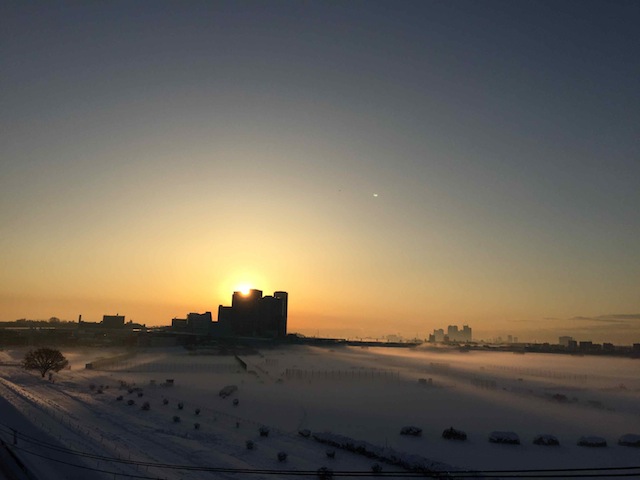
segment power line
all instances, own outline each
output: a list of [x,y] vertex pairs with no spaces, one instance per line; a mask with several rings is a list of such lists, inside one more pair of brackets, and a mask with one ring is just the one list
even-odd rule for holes
[[[343,477],[378,477],[411,478],[424,477],[456,479],[461,478],[472,478],[466,475],[460,475],[456,473],[440,472],[427,473],[409,472],[373,472],[351,471],[333,471],[332,475]],[[122,476],[131,478],[151,480],[159,480],[161,477],[154,477],[143,475],[123,473],[76,464],[53,458],[42,455],[22,449],[23,452],[48,460],[70,466],[92,471],[118,476]],[[225,469],[223,470],[215,470],[215,473],[233,473],[290,476],[319,476],[319,471],[262,470],[246,469]],[[535,478],[539,479],[550,478],[588,478],[637,477],[637,473],[624,473],[620,474],[589,474],[567,475],[563,474],[557,475],[504,475],[494,476],[494,478]],[[476,472],[475,478],[481,472]]]
[[[20,439],[26,442],[58,452],[70,454],[77,456],[77,457],[136,466],[164,469],[208,472],[217,473],[240,473],[255,474],[300,476],[317,475],[317,470],[312,470],[308,471],[296,470],[241,468],[233,468],[201,466],[168,464],[130,460],[89,453],[58,446],[50,443],[34,439],[30,436],[24,434],[20,434]],[[381,472],[383,476],[412,477],[419,476],[423,477],[425,475],[416,472],[396,471],[390,471],[388,472]],[[352,476],[370,476],[373,472],[365,471],[337,471],[333,474]],[[58,460],[31,451],[22,447],[14,446],[13,448],[23,451],[25,453],[54,461]]]
[[[592,478],[613,477],[628,477],[640,475],[640,466],[631,466],[629,467],[607,467],[585,468],[551,469],[493,470],[477,470],[414,472],[399,471],[374,473],[379,476],[413,477],[436,476],[444,475],[450,478],[468,478],[489,473],[496,478]],[[169,464],[131,460],[89,453],[64,447],[39,440],[29,435],[20,433],[19,438],[28,443],[55,451],[74,455],[78,457],[136,466],[164,469],[224,473],[238,473],[272,475],[302,476],[317,475],[317,471],[286,470],[276,469],[233,468]],[[333,471],[333,475],[348,476],[371,476],[375,474],[369,471]],[[26,453],[53,461],[60,461],[19,447],[14,447]],[[12,428],[0,422],[5,433],[13,432]],[[60,462],[81,468],[86,466]],[[114,472],[105,472],[117,475],[127,475]],[[154,477],[138,477],[142,478],[156,478]]]
[[159,477],[154,477],[132,474],[125,474],[117,472],[96,468],[91,467],[84,465],[77,464],[54,458],[28,451],[17,446],[13,446],[13,448],[20,450],[25,453],[51,461],[62,464],[78,468],[96,472],[112,474],[112,475],[125,476],[132,478],[155,480],[158,480]]
[[[463,478],[473,478],[461,472],[432,472],[428,473],[412,472],[392,472],[352,471],[331,471],[331,475],[343,477],[378,477],[411,478],[425,477],[454,479]],[[198,468],[192,470],[214,473],[233,473],[290,476],[319,476],[319,471],[270,470],[246,469],[209,469],[205,470]],[[493,475],[493,478],[535,478],[539,479],[552,478],[608,478],[637,477],[638,473],[624,473],[600,474],[588,474],[528,475]],[[73,463],[53,458],[23,449],[17,448],[25,453],[58,463],[78,468],[113,475],[139,479],[154,480],[161,480],[161,477],[155,477],[144,475],[122,473]],[[483,472],[475,472],[473,477],[477,478]]]
[[[266,475],[291,476],[318,476],[319,472],[316,470],[280,470],[224,468],[204,467],[193,467],[186,470],[214,473],[255,474]],[[430,476],[435,477],[456,478],[445,473],[432,475],[418,472],[407,472],[391,471],[387,472],[357,471],[331,471],[332,475],[344,477],[367,477],[374,476],[379,477],[410,478]],[[115,475],[143,479],[157,479],[160,477],[123,473],[81,465],[50,457],[19,447],[12,447],[25,453],[41,458],[66,465],[88,470]]]

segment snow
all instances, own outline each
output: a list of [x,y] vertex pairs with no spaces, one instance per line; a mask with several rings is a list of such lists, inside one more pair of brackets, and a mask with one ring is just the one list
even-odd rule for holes
[[[393,452],[396,457],[470,470],[609,467],[638,465],[638,449],[616,444],[623,435],[640,435],[640,361],[629,359],[479,352],[462,353],[424,349],[293,346],[263,350],[257,355],[240,355],[247,369],[232,355],[194,355],[181,348],[145,349],[131,353],[121,349],[62,349],[72,368],[54,375],[54,383],[16,367],[3,366],[0,372],[0,438],[11,444],[6,426],[59,447],[127,461],[227,468],[285,469],[315,471],[323,465],[334,471],[347,470],[370,471],[376,460],[340,447],[334,459],[326,457],[326,446],[312,438],[321,434],[363,442],[380,452]],[[19,439],[17,453],[40,478],[88,478],[87,471],[42,459],[26,451],[100,470],[173,479],[211,478],[211,473],[109,462],[103,459],[69,455]],[[490,432],[510,432],[518,436],[522,445],[516,447],[488,442]],[[586,448],[576,445],[582,436],[598,436],[608,441],[609,448]],[[468,433],[466,442],[450,442],[442,438],[443,430],[453,426]],[[25,349],[0,351],[0,363],[20,362]],[[558,438],[560,446],[549,448],[533,444],[534,438],[542,433]],[[408,425],[422,428],[422,436],[399,435],[402,427]],[[409,467],[377,460],[386,472]],[[219,391],[230,384],[238,388],[222,399]],[[88,370],[83,367],[100,359],[103,370]],[[232,473],[218,472],[216,478],[238,478]],[[101,476],[89,471],[91,478],[114,478],[113,474]],[[267,437],[259,435],[262,426],[270,429]],[[246,441],[254,442],[254,450],[246,449]],[[144,402],[149,402],[149,411],[140,409]]]
[[511,444],[515,444],[520,445],[520,438],[516,433],[512,432],[508,432],[494,431],[489,436],[489,441],[493,443]]
[[403,435],[407,435],[420,436],[423,430],[419,427],[411,426],[404,426],[403,428],[402,426],[400,433]]
[[622,435],[618,441],[619,445],[629,446],[636,447],[640,447],[640,435],[628,434],[624,434],[626,435]]
[[581,436],[578,442],[578,446],[595,447],[606,447],[607,445],[606,439],[598,436]]
[[533,443],[537,445],[550,446],[558,446],[559,444],[559,440],[554,435],[544,434],[539,434],[541,435],[536,435],[536,436],[533,441]]

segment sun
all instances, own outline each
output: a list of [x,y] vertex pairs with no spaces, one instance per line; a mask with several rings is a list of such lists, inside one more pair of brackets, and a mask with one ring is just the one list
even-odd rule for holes
[[243,295],[248,295],[251,289],[251,285],[247,284],[248,283],[244,283],[238,285],[235,290],[240,292]]

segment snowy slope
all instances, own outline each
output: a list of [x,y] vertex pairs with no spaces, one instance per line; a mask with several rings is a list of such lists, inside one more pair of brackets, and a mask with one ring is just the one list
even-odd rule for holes
[[[467,469],[585,468],[639,465],[639,449],[617,446],[617,439],[625,433],[640,433],[640,382],[637,361],[622,359],[590,359],[561,356],[499,354],[476,352],[462,354],[400,349],[287,347],[242,357],[248,371],[232,356],[192,355],[181,349],[151,349],[139,351],[134,357],[109,366],[109,371],[85,370],[83,366],[98,357],[116,356],[122,351],[67,351],[72,368],[55,375],[55,384],[17,368],[3,367],[0,376],[2,423],[66,448],[138,463],[134,465],[67,455],[22,441],[20,446],[40,455],[68,459],[94,469],[121,474],[168,478],[239,478],[235,473],[171,470],[139,463],[235,468],[312,470],[325,465],[335,470],[370,471],[373,460],[340,449],[333,460],[324,455],[327,447],[296,433],[303,428],[318,432],[329,431],[380,446]],[[45,461],[24,451],[18,451],[36,469],[45,469],[49,478],[100,478],[95,471],[88,477],[79,469]],[[523,442],[519,446],[488,443],[490,432],[515,431]],[[606,437],[609,447],[600,449],[580,447],[575,444],[583,434]],[[441,431],[451,426],[468,432],[467,442],[443,441]],[[545,447],[531,444],[535,434],[554,434],[560,441],[560,447]],[[422,437],[409,437],[398,434],[404,424],[422,427]],[[219,398],[218,391],[228,384],[238,385],[238,391],[228,399]],[[264,425],[270,428],[269,437],[261,437],[257,430]],[[281,450],[289,454],[286,462],[278,462],[277,455]],[[246,449],[247,439],[255,442],[255,450]],[[166,379],[174,379],[174,387],[162,386]],[[15,359],[23,352],[2,352]],[[149,411],[140,409],[144,402],[149,402]],[[274,478],[267,475],[256,475],[251,478]],[[386,471],[399,469],[385,464]]]

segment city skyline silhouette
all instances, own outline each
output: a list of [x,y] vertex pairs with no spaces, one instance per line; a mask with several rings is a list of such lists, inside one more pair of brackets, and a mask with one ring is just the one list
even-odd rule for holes
[[329,336],[425,335],[448,324],[471,324],[480,338],[514,335],[530,341],[556,341],[560,335],[620,343],[640,340],[640,243],[638,135],[638,3],[633,1],[540,2],[406,1],[400,7],[390,2],[278,2],[262,4],[211,2],[3,3],[2,8],[0,187],[0,320],[86,317],[99,320],[104,313],[124,310],[134,321],[155,326],[186,313],[213,310],[241,285],[273,291],[283,286],[293,297],[288,314],[290,331]]

